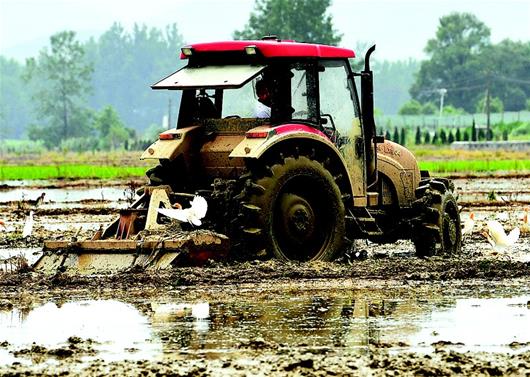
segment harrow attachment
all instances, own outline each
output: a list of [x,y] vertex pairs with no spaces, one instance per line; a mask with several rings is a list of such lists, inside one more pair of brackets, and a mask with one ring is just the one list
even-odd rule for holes
[[188,194],[174,194],[168,186],[144,187],[144,193],[130,208],[121,210],[119,218],[93,236],[91,240],[77,240],[63,241],[49,240],[44,242],[43,254],[32,267],[37,271],[52,273],[63,271],[90,274],[119,272],[132,269],[149,270],[159,270],[181,265],[201,265],[209,260],[226,258],[229,248],[229,240],[227,236],[207,230],[199,229],[184,232],[179,223],[159,224],[158,208],[172,208],[171,200],[180,197],[194,197]]

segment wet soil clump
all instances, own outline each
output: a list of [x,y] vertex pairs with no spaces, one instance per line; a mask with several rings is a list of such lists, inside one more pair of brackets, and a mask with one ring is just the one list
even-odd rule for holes
[[348,263],[326,262],[304,263],[286,263],[273,260],[229,264],[216,263],[203,267],[185,267],[164,271],[134,271],[94,276],[79,275],[60,272],[50,275],[34,272],[0,274],[0,286],[6,294],[24,291],[43,291],[51,289],[100,289],[162,288],[169,289],[186,286],[194,286],[255,283],[288,281],[293,280],[342,279],[402,280],[407,281],[442,281],[468,279],[477,279],[498,280],[530,277],[530,262],[507,260],[476,258],[449,258],[436,257],[427,259],[397,257],[382,259],[370,259]]
[[337,375],[415,376],[442,376],[463,375],[490,376],[521,376],[530,374],[530,352],[515,354],[465,353],[439,347],[434,353],[428,354],[406,353],[393,354],[371,347],[363,354],[325,349],[300,351],[281,347],[277,352],[248,351],[214,360],[195,359],[177,355],[163,361],[131,361],[109,362],[97,360],[83,367],[76,363],[40,367],[28,366],[18,364],[3,368],[2,372],[4,376],[38,375],[55,376],[115,376],[132,375],[155,376],[210,376],[221,375],[240,376],[253,375],[276,376],[289,376],[312,375],[316,376]]

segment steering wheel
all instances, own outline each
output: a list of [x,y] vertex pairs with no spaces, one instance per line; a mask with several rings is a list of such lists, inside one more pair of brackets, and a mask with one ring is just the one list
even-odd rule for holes
[[238,119],[242,118],[238,115],[229,115],[227,116],[226,116],[222,119]]

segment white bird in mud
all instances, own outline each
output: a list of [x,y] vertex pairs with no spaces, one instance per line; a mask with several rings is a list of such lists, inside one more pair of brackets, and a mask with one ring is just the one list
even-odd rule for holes
[[500,251],[504,250],[509,247],[514,245],[517,241],[519,237],[520,233],[520,229],[516,227],[507,235],[504,229],[498,221],[492,220],[487,222],[488,232],[484,232],[482,233],[486,238],[492,247],[496,251]]
[[465,220],[463,224],[462,232],[462,236],[469,235],[472,233],[475,223],[474,214],[475,213],[471,212],[468,219]]
[[202,197],[197,195],[192,199],[190,208],[180,209],[182,208],[159,208],[158,211],[161,214],[181,222],[187,222],[193,225],[198,226],[202,225],[201,219],[205,217],[207,210],[208,206],[206,200]]
[[33,216],[34,212],[32,211],[31,210],[25,221],[24,228],[23,227],[22,237],[25,238],[31,236],[33,228],[34,221]]

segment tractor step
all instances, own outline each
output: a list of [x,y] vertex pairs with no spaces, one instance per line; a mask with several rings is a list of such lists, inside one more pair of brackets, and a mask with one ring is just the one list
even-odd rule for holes
[[354,213],[351,213],[351,217],[353,220],[356,226],[364,235],[369,237],[382,236],[383,234],[382,230],[379,227],[376,220],[370,213],[366,208],[360,208],[356,209]]

